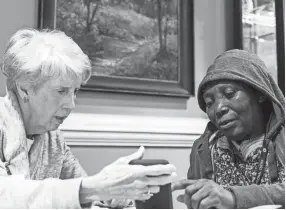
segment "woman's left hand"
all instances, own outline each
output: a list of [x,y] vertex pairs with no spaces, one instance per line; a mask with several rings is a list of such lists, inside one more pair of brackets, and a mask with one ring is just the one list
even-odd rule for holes
[[186,204],[188,208],[198,209],[199,208],[205,209],[212,208],[217,208],[230,209],[235,207],[235,200],[231,192],[225,189],[221,186],[211,180],[205,179],[200,179],[198,180],[181,180],[177,182],[172,184],[172,191],[176,190],[185,189],[185,194],[178,196],[177,200]]
[[133,200],[129,199],[112,199],[104,202],[108,205],[109,208],[118,209],[122,209],[130,207],[134,205],[134,204]]
[[118,209],[130,208],[135,206],[135,204],[133,200],[129,199],[109,199],[111,200],[101,201],[94,201],[92,204],[92,206],[96,206],[100,208]]

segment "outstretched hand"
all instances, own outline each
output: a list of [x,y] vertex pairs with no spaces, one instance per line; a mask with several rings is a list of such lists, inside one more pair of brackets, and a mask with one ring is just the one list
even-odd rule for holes
[[232,193],[216,183],[214,181],[206,179],[200,179],[198,180],[181,180],[176,182],[172,184],[172,191],[179,190],[185,190],[184,194],[178,196],[177,199],[180,202],[185,203],[188,208],[192,208],[196,209],[201,208],[205,209],[212,208],[235,208],[235,201]]
[[146,200],[150,199],[153,194],[158,193],[160,189],[160,185],[164,185],[170,183],[174,180],[176,168],[172,164],[162,165],[153,165],[149,166],[137,165],[129,165],[129,161],[140,159],[144,156],[144,147],[140,147],[138,151],[128,156],[122,157],[117,160],[111,164],[102,169],[99,173],[93,176],[87,178],[82,181],[82,189],[80,193],[83,202],[86,202],[88,200],[94,200],[101,199],[99,200],[119,199]]

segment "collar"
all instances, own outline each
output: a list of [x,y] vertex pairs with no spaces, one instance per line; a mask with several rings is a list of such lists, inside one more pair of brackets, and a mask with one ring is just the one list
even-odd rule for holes
[[[264,134],[260,136],[255,138],[244,140],[239,144],[238,145],[236,141],[232,141],[233,144],[237,149],[240,153],[244,161],[246,161],[250,154],[258,148],[262,147],[265,134],[264,136]],[[225,136],[220,136],[217,131],[216,133],[215,133],[211,136],[210,141],[212,142],[212,146],[215,142],[217,146],[221,148],[231,150],[230,146],[229,141]]]

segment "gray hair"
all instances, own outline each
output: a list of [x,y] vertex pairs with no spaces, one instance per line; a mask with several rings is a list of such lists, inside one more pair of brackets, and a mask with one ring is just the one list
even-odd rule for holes
[[88,57],[72,39],[63,32],[55,30],[52,31],[46,30],[39,31],[34,29],[21,29],[12,36],[5,51],[1,64],[2,71],[6,77],[7,87],[8,90],[15,90],[16,84],[19,83],[26,84],[35,89],[40,84],[52,78],[66,79],[67,78],[73,80],[80,81],[82,85],[88,81],[91,75],[91,65]]

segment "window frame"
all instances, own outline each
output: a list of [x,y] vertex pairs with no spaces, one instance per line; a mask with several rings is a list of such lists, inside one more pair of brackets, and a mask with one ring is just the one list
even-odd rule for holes
[[[285,95],[285,48],[284,27],[284,1],[282,0],[273,0],[275,1],[275,5],[276,35],[276,41],[277,63],[277,77],[278,85],[280,88],[283,94]],[[243,49],[243,34],[242,13],[242,7],[241,0],[234,0],[234,27],[234,34],[237,36],[234,36],[234,47],[238,49]]]

